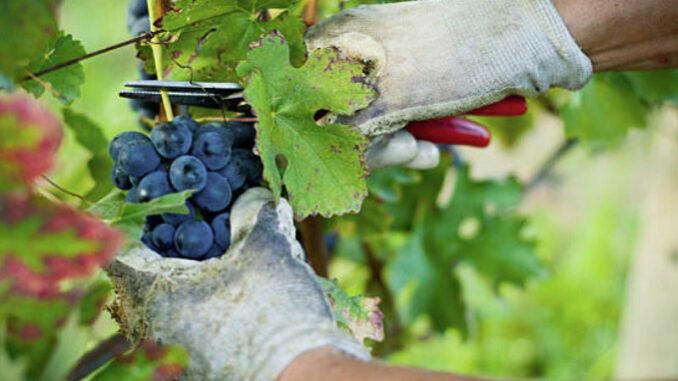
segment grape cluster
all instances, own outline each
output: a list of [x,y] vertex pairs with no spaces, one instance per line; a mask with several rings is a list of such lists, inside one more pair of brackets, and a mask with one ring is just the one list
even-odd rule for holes
[[150,137],[140,132],[129,131],[121,133],[112,140],[109,147],[109,154],[115,162],[111,175],[113,183],[120,189],[127,190],[126,201],[132,203],[146,202],[169,193],[192,189],[195,193],[187,200],[188,214],[167,214],[148,216],[141,239],[145,245],[165,257],[180,257],[200,260],[219,256],[227,250],[230,244],[230,206],[237,196],[250,187],[260,184],[262,180],[262,165],[260,160],[252,151],[254,144],[255,132],[252,124],[236,123],[209,123],[201,125],[183,113],[172,121],[158,125],[151,130]]

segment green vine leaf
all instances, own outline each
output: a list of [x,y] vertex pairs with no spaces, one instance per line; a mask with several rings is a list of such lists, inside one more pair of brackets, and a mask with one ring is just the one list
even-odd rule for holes
[[647,105],[633,91],[633,87],[627,78],[613,74],[598,74],[581,90],[573,94],[570,101],[562,112],[562,118],[565,125],[565,131],[568,138],[578,138],[593,151],[600,151],[617,146],[623,142],[629,130],[633,128],[644,128],[646,124]]
[[367,170],[363,153],[367,140],[350,126],[338,124],[318,125],[314,119],[315,113],[320,110],[327,110],[336,114],[350,114],[368,105],[375,98],[375,90],[367,84],[362,72],[362,65],[339,58],[338,53],[330,48],[313,51],[304,65],[297,69],[289,64],[289,48],[284,38],[278,34],[273,33],[263,37],[252,49],[248,55],[248,60],[239,65],[238,74],[245,79],[245,97],[257,115],[257,148],[264,164],[264,176],[269,183],[276,198],[281,196],[283,183],[297,216],[302,217],[315,214],[328,215],[359,211],[362,200],[368,195],[365,180]]
[[[47,54],[36,59],[31,62],[27,69],[31,74],[81,56],[85,55],[86,52],[80,41],[76,40],[70,35],[64,35],[63,31],[50,42]],[[81,63],[76,63],[52,72],[45,74],[40,77],[41,80],[50,84],[53,90],[59,94],[58,99],[64,103],[70,103],[80,95],[80,87],[85,81],[84,72]],[[43,85],[32,79],[22,82],[23,87],[37,97],[39,97],[44,93],[45,89]]]
[[[270,20],[264,20],[258,13],[268,8],[287,8],[297,0],[268,0],[264,1],[246,0],[177,0],[172,9],[161,19],[160,25],[168,32],[160,37],[168,43],[163,51],[163,62],[166,79],[179,80],[214,81],[237,81],[235,70],[237,64],[246,57],[249,44],[258,40],[262,34],[275,30],[280,32],[287,38],[290,45],[290,59],[296,65],[302,64],[306,53],[303,37],[305,26],[300,18],[285,11]],[[146,44],[139,46],[139,56],[146,61],[146,70],[151,72],[153,62],[150,47]]]
[[384,339],[383,321],[383,315],[378,306],[381,300],[377,297],[369,297],[361,295],[354,296],[350,296],[338,286],[336,280],[331,281],[319,276],[315,276],[328,297],[338,324],[349,330],[353,336],[358,342],[363,343],[366,338],[376,341],[381,341]]
[[88,211],[99,216],[100,218],[126,233],[131,238],[139,238],[141,235],[146,216],[157,215],[165,213],[188,214],[189,210],[186,206],[186,201],[192,194],[194,190],[188,190],[180,192],[168,194],[143,203],[127,203],[123,192],[116,189],[111,192],[89,208]]
[[93,187],[85,196],[88,200],[96,201],[110,192],[113,186],[110,173],[114,164],[108,153],[107,147],[108,143],[102,128],[86,115],[76,112],[69,108],[64,108],[62,111],[63,118],[66,125],[74,134],[77,142],[84,148],[88,150],[91,156],[87,164],[89,173],[95,184]]
[[[451,326],[466,331],[465,306],[461,293],[460,282],[453,268],[461,263],[468,264],[494,284],[507,283],[521,285],[528,279],[538,276],[542,273],[542,267],[535,254],[534,243],[524,236],[525,218],[518,214],[516,210],[522,198],[523,188],[514,178],[478,181],[471,179],[468,168],[464,167],[455,173],[449,172],[450,158],[443,157],[438,168],[420,172],[422,181],[400,186],[403,198],[385,204],[385,208],[394,218],[393,229],[409,232],[409,238],[398,251],[396,258],[387,265],[391,287],[397,292],[411,286],[412,296],[406,315],[411,322],[422,314],[430,315],[435,330],[442,331]],[[440,200],[442,185],[454,182],[454,190],[447,200]]]
[[4,36],[0,40],[0,71],[8,78],[20,79],[26,75],[26,66],[31,61],[47,52],[50,42],[57,32],[57,26],[56,13],[60,0],[3,0],[0,4],[0,36]]

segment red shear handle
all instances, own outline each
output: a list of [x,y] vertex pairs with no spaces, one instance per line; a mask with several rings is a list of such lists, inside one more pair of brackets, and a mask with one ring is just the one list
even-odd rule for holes
[[509,96],[501,101],[467,112],[466,115],[487,116],[519,116],[525,114],[527,111],[527,104],[525,98],[518,96]]
[[[454,116],[447,117],[417,122],[412,122],[406,126],[406,130],[412,134],[415,138],[441,144],[465,145],[479,147],[486,147],[490,141],[490,133],[485,127],[469,120]],[[516,116],[523,115],[527,110],[527,105],[526,101],[523,97],[515,96],[511,96],[501,101],[473,110],[466,114],[472,115],[495,116]]]
[[441,144],[466,145],[478,147],[486,147],[490,141],[490,133],[485,127],[466,119],[452,116],[424,121],[410,123],[406,128],[415,138]]

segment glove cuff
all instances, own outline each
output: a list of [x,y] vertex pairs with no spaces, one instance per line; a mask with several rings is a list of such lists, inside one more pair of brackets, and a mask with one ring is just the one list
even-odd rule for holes
[[[304,323],[287,330],[282,334],[270,338],[267,347],[269,353],[260,353],[254,361],[252,380],[259,381],[269,381],[274,380],[297,358],[306,352],[324,347],[331,347],[345,354],[367,362],[371,357],[367,349],[346,333],[338,328],[333,324],[328,324],[322,327],[308,327]],[[263,363],[256,360],[264,360]]]
[[593,72],[591,60],[584,53],[572,35],[555,7],[550,0],[523,0],[525,3],[525,8],[532,14],[543,34],[551,45],[558,57],[560,62],[564,69],[557,78],[551,78],[552,82],[548,85],[574,90],[582,88],[589,80]]

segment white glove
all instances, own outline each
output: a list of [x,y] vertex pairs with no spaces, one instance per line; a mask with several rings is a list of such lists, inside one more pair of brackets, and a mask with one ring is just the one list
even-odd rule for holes
[[120,256],[106,269],[117,290],[117,312],[124,331],[134,339],[150,336],[168,344],[179,344],[187,349],[190,359],[185,379],[198,381],[251,380],[274,380],[291,361],[306,351],[323,346],[330,346],[361,359],[370,359],[366,349],[337,327],[330,307],[310,268],[303,260],[303,251],[295,236],[292,210],[284,198],[276,208],[271,192],[262,188],[253,188],[244,193],[232,208],[232,246],[222,257],[204,261],[164,258],[145,248],[137,248]]
[[372,170],[391,166],[400,165],[413,169],[428,169],[438,166],[440,154],[438,147],[434,144],[430,142],[416,139],[413,135],[406,131],[401,130],[395,133],[374,137],[371,142],[366,153],[367,166]]
[[367,136],[390,133],[402,128],[409,122],[462,114],[467,111],[496,102],[512,94],[532,97],[555,86],[570,89],[578,89],[586,83],[592,74],[591,62],[581,51],[551,2],[546,0],[428,0],[356,7],[341,13],[310,28],[306,35],[307,48],[312,49],[334,46],[346,57],[368,62],[371,76],[375,77],[379,96],[370,106],[351,117],[340,118],[340,122],[356,125]]

